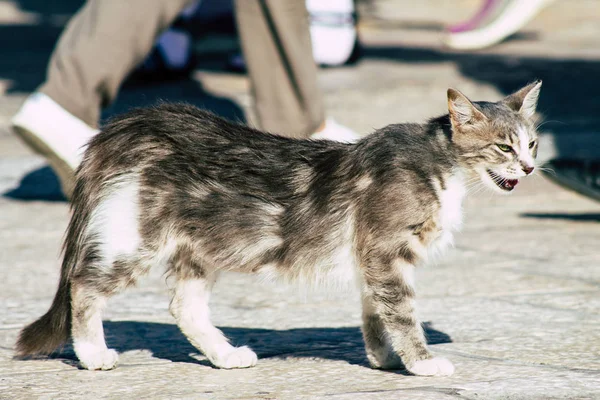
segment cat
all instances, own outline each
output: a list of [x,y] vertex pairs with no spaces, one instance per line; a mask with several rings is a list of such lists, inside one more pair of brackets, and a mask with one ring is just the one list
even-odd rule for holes
[[461,226],[461,204],[468,185],[475,181],[500,193],[512,192],[521,178],[533,172],[538,143],[533,120],[541,85],[538,80],[498,102],[472,102],[457,90],[447,89],[448,113],[422,124],[393,124],[378,130],[355,143],[293,139],[270,134],[227,121],[190,105],[166,104],[135,110],[113,120],[90,143],[78,172],[72,203],[72,213],[63,248],[64,256],[58,289],[49,312],[22,330],[16,346],[18,356],[51,353],[71,337],[75,352],[83,368],[106,370],[116,367],[118,355],[105,344],[101,315],[106,299],[132,284],[152,267],[162,266],[174,280],[170,310],[183,334],[218,368],[247,368],[256,365],[257,355],[248,347],[234,347],[210,321],[208,300],[219,271],[237,271],[312,282],[339,279],[359,282],[362,292],[362,329],[368,361],[373,368],[389,369],[404,368],[416,375],[451,375],[455,370],[450,360],[430,354],[421,326],[414,314],[414,268],[452,243],[453,233]]

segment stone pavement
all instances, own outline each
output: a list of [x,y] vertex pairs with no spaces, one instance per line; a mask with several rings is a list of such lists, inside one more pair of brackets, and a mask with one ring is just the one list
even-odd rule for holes
[[[70,346],[48,360],[12,361],[14,343],[19,329],[45,312],[53,296],[58,275],[60,241],[68,218],[68,206],[62,199],[54,176],[39,157],[33,155],[8,131],[8,119],[43,77],[44,63],[69,9],[53,12],[47,8],[31,9],[37,2],[0,2],[0,194],[0,399],[85,399],[162,398],[254,399],[325,398],[354,399],[591,399],[600,398],[600,205],[558,187],[539,175],[525,180],[512,196],[473,195],[466,203],[466,226],[444,261],[417,271],[418,306],[434,353],[450,358],[456,366],[456,375],[446,378],[411,377],[401,372],[376,371],[367,367],[359,329],[360,311],[356,290],[305,289],[257,282],[253,277],[233,274],[221,278],[212,301],[213,319],[236,344],[248,344],[259,354],[259,364],[253,369],[228,371],[211,368],[178,331],[167,310],[168,294],[161,271],[154,271],[136,287],[111,300],[104,318],[108,344],[121,352],[119,368],[108,372],[79,371]],[[362,133],[392,122],[421,120],[444,111],[446,87],[455,86],[473,98],[494,100],[534,78],[544,78],[540,107],[548,122],[542,129],[548,131],[541,159],[557,153],[590,152],[590,145],[579,150],[572,145],[592,139],[599,125],[600,8],[594,0],[556,2],[515,39],[490,50],[469,54],[448,52],[439,47],[440,28],[446,23],[460,20],[477,5],[477,1],[433,1],[409,2],[382,0],[366,7],[360,33],[365,44],[363,61],[353,67],[322,70],[322,84],[331,116]],[[230,117],[250,114],[247,78],[221,70],[222,60],[206,48],[217,39],[223,48],[237,46],[229,37],[214,38],[198,43],[198,51],[209,55],[190,82],[126,89],[110,113],[160,98],[181,99],[204,105]],[[19,41],[6,36],[17,33]]]

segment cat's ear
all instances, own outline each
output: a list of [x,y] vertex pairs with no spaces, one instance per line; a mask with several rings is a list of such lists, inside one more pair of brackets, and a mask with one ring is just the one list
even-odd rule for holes
[[448,108],[451,120],[454,125],[460,127],[480,121],[484,121],[488,119],[482,112],[478,110],[474,104],[464,95],[459,91],[451,88],[447,90],[448,104]]
[[514,93],[506,97],[503,102],[515,111],[517,111],[525,117],[530,119],[535,113],[542,83],[541,79],[526,86]]

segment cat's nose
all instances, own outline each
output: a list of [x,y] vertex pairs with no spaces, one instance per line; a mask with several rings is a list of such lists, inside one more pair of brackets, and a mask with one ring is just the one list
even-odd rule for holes
[[528,175],[532,173],[534,169],[534,167],[533,166],[523,165],[522,168],[524,172]]

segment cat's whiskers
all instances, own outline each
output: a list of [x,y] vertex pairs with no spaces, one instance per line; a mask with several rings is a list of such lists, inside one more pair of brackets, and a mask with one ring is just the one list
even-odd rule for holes
[[466,181],[465,186],[466,191],[470,195],[474,195],[479,193],[485,189],[486,189],[486,187],[479,177],[473,177]]
[[557,123],[561,124],[566,125],[566,123],[562,121],[556,120],[546,120],[548,121],[544,121],[536,125],[534,129],[537,131],[540,128],[544,125],[548,123]]
[[477,187],[483,185],[480,178],[478,177],[472,177],[465,182],[465,188],[468,190],[473,189],[471,188]]
[[481,184],[477,186],[476,190],[471,194],[476,195],[478,195],[477,194],[485,192],[487,188],[487,186],[482,183]]
[[550,173],[554,175],[556,175],[556,173],[553,168],[547,167],[537,167],[535,171],[534,171],[532,175],[539,175],[539,172],[542,171]]
[[482,187],[483,185],[482,183],[478,182],[473,182],[472,184],[465,186],[466,189],[469,194],[473,194],[477,192],[472,190],[477,189],[478,189]]
[[542,168],[538,167],[533,173],[528,176],[530,176],[535,179],[538,180],[542,179],[543,180],[542,174],[539,172],[544,171],[550,173],[554,175],[556,174],[554,170],[550,168]]

